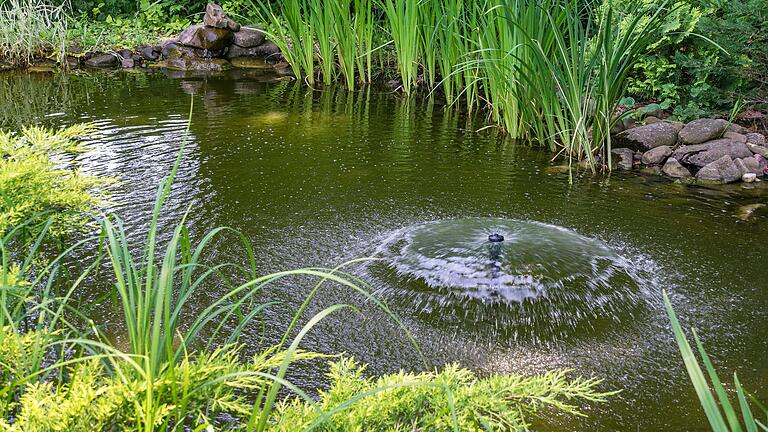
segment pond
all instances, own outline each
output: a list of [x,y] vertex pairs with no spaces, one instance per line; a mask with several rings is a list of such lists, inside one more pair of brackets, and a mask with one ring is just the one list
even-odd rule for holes
[[[768,212],[749,213],[750,205],[768,202],[768,187],[763,183],[706,188],[674,184],[662,178],[631,173],[569,177],[547,151],[508,141],[477,117],[468,117],[423,98],[406,99],[377,88],[352,93],[336,88],[314,90],[264,75],[202,77],[120,72],[74,75],[43,73],[2,75],[0,87],[0,128],[35,122],[56,126],[93,121],[100,133],[88,142],[93,150],[78,157],[87,172],[117,176],[121,181],[112,187],[109,210],[120,216],[134,239],[140,241],[148,223],[156,188],[170,168],[184,141],[191,98],[194,102],[191,127],[172,199],[161,221],[167,229],[189,209],[188,224],[194,238],[222,224],[240,230],[253,242],[260,273],[312,266],[332,267],[353,259],[373,256],[381,259],[353,264],[346,269],[368,284],[377,297],[386,302],[413,335],[431,366],[455,361],[478,371],[532,373],[560,367],[604,379],[604,389],[624,389],[606,404],[587,408],[588,418],[549,419],[547,426],[567,430],[706,430],[706,421],[683,369],[660,296],[666,288],[685,327],[695,327],[724,378],[733,370],[758,398],[768,399],[768,254]],[[329,285],[312,304],[310,314],[338,301],[354,304],[360,310],[333,316],[314,329],[304,345],[308,349],[353,355],[377,372],[424,367],[402,328],[376,306],[346,289]],[[245,342],[251,351],[274,338],[287,323],[288,308],[297,308],[312,287],[311,280],[294,279],[273,285],[271,295],[284,304],[268,312],[265,323],[248,330]],[[210,260],[245,262],[238,242],[233,238],[219,241],[209,252]],[[99,321],[119,338],[119,317],[108,300],[98,311]],[[315,367],[294,371],[294,379],[307,387],[323,386],[324,379]],[[96,298],[108,288],[96,279],[79,296]],[[492,232],[507,237],[497,250],[485,240]],[[226,290],[225,284],[209,288],[210,298]],[[195,303],[201,307],[209,300],[201,296]]]

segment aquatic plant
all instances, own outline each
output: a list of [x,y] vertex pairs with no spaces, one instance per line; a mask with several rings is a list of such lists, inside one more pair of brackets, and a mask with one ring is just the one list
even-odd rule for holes
[[743,430],[749,432],[768,431],[768,426],[756,418],[750,406],[749,399],[758,404],[760,408],[762,417],[768,417],[768,409],[751,397],[741,384],[735,372],[732,376],[738,405],[734,406],[705,349],[695,330],[690,329],[698,352],[707,374],[705,375],[674,311],[668,295],[664,291],[664,301],[678,347],[681,353],[688,374],[713,432],[739,432]]
[[65,1],[57,3],[46,0],[8,0],[0,3],[0,26],[3,30],[0,34],[0,59],[19,65],[29,64],[37,57],[53,54],[63,55],[66,49],[69,2]]
[[99,204],[104,194],[101,188],[108,179],[101,179],[78,172],[70,156],[86,149],[76,138],[89,134],[94,130],[89,125],[77,125],[56,131],[40,127],[23,128],[18,134],[0,131],[0,222],[0,235],[15,227],[20,226],[33,237],[47,222],[45,218],[34,219],[34,223],[24,223],[40,212],[50,212],[53,222],[49,234],[59,237],[83,227],[87,223],[84,214],[93,211]]

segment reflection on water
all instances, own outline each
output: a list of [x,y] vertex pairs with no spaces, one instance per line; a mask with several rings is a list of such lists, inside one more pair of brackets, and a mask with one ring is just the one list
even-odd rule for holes
[[[530,373],[557,367],[605,379],[606,389],[628,389],[574,424],[558,425],[561,430],[700,430],[707,426],[685,375],[658,295],[667,288],[686,327],[695,325],[719,369],[736,372],[757,397],[768,400],[768,328],[764,325],[768,308],[765,246],[768,242],[768,216],[761,204],[768,202],[768,182],[712,188],[687,187],[656,178],[620,172],[609,177],[581,175],[569,186],[567,173],[551,168],[551,154],[508,142],[478,121],[429,101],[399,98],[371,87],[355,92],[332,88],[314,90],[269,76],[241,72],[212,76],[119,73],[90,75],[14,74],[0,76],[0,128],[38,122],[54,127],[92,120],[100,131],[89,143],[94,150],[78,157],[85,171],[119,176],[109,210],[119,214],[137,245],[143,239],[158,182],[166,175],[183,142],[191,97],[195,102],[189,139],[170,202],[160,221],[164,237],[188,208],[190,236],[198,238],[217,225],[239,229],[252,241],[261,273],[308,266],[329,266],[378,253],[387,260],[347,269],[374,288],[414,334],[431,365],[457,361],[479,370]],[[340,286],[327,285],[309,305],[309,315],[340,301],[352,303],[360,309],[325,320],[305,339],[307,349],[350,354],[371,365],[372,372],[421,367],[421,360],[401,331],[384,312]],[[269,297],[282,303],[266,313],[264,326],[247,329],[244,342],[252,351],[279,334],[314,282],[296,278],[270,287]],[[208,251],[209,263],[245,262],[238,240],[221,240]],[[109,301],[92,314],[102,326],[120,334],[120,315]],[[109,280],[96,278],[76,294],[86,299],[97,298],[109,288]],[[295,382],[307,386],[322,384],[322,373],[310,367],[296,371]],[[224,284],[208,287],[193,304],[201,309],[228,288]],[[508,238],[498,248],[487,245],[487,234],[496,228]],[[95,245],[76,258],[90,264]],[[540,329],[557,329],[544,337]]]

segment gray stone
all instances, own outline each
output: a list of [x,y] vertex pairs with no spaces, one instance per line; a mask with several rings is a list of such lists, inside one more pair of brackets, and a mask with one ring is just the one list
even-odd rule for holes
[[653,124],[658,123],[663,121],[659,118],[655,116],[647,116],[644,120],[645,124]]
[[117,57],[111,54],[104,54],[100,55],[97,55],[85,61],[85,65],[89,67],[102,68],[109,68],[114,67],[118,65],[118,61]]
[[747,143],[753,144],[759,146],[765,146],[766,144],[766,140],[765,136],[759,133],[750,133],[746,135]]
[[622,125],[624,130],[628,130],[636,127],[636,122],[635,118],[630,116],[631,117],[625,117],[622,121]]
[[228,70],[232,68],[232,64],[223,59],[204,59],[185,57],[181,57],[177,58],[171,58],[166,61],[166,68],[185,71],[218,72]]
[[641,160],[644,165],[655,165],[663,163],[672,153],[672,150],[670,146],[660,146],[652,149],[644,153],[643,154]]
[[260,45],[264,42],[265,38],[262,27],[255,28],[247,27],[242,27],[234,36],[233,44],[245,48],[252,48]]
[[160,55],[160,51],[156,50],[155,47],[141,47],[137,49],[137,50],[145,60],[150,61],[157,61]]
[[168,59],[185,57],[187,58],[206,59],[215,58],[223,56],[224,52],[223,50],[206,50],[182,45],[174,42],[171,42],[163,46],[162,54],[164,58]]
[[686,168],[675,159],[670,157],[666,162],[662,168],[662,173],[670,177],[677,178],[687,178],[693,176],[687,168]]
[[240,30],[240,25],[238,24],[227,16],[222,7],[214,3],[209,3],[206,7],[206,11],[203,20],[204,25],[210,27],[230,30],[236,32]]
[[763,156],[764,158],[768,158],[768,147],[761,146],[753,144],[747,143],[746,145],[749,150],[754,154]]
[[631,149],[627,148],[617,148],[611,150],[612,156],[612,161],[614,165],[623,170],[631,170],[633,166],[634,153]]
[[121,59],[125,59],[130,58],[132,57],[132,53],[131,50],[126,49],[122,49],[117,52]]
[[757,158],[751,157],[747,157],[749,158],[738,159],[740,168],[742,168],[743,173],[752,173],[758,175],[762,175],[763,168],[761,167],[760,163]]
[[757,176],[753,173],[745,173],[742,177],[742,181],[746,183],[751,183],[755,181]]
[[727,183],[731,183],[740,180],[743,174],[739,167],[730,156],[726,154],[720,158],[708,164],[699,170],[696,176],[697,180],[706,182]]
[[244,48],[237,45],[231,45],[227,53],[227,58],[232,59],[232,58],[241,57],[268,58],[274,56],[280,55],[281,51],[272,41],[268,41],[258,46],[250,48]]
[[732,132],[744,135],[748,133],[748,129],[740,125],[733,123],[729,123],[726,130],[728,132]]
[[728,122],[721,119],[699,119],[691,122],[685,125],[679,134],[680,141],[684,144],[698,144],[720,138],[723,134],[728,126]]
[[747,142],[747,138],[745,135],[738,133],[730,131],[726,131],[723,135],[723,138],[729,139],[736,142],[746,143]]
[[121,62],[121,66],[128,69],[130,68],[134,68],[135,66],[135,61],[131,58],[124,58]]
[[231,30],[224,28],[216,28],[198,24],[189,27],[182,32],[178,39],[178,43],[185,46],[211,51],[218,51],[223,50],[231,44],[234,38],[234,34]]
[[645,151],[662,146],[675,146],[678,136],[678,130],[676,125],[666,122],[662,122],[636,127],[619,133],[616,138],[619,143],[634,150]]
[[750,157],[751,152],[745,143],[734,142],[728,139],[719,139],[702,144],[679,147],[672,155],[682,163],[702,167],[720,158],[725,155],[729,155],[732,158],[741,158]]

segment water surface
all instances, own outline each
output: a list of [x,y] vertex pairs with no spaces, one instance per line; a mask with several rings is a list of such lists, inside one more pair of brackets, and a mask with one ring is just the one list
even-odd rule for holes
[[[212,227],[226,225],[242,230],[254,244],[260,273],[309,266],[334,266],[351,259],[374,255],[386,259],[350,267],[400,316],[433,366],[455,361],[479,371],[534,373],[552,368],[569,368],[580,374],[604,378],[604,389],[625,389],[605,405],[588,408],[588,419],[554,418],[551,423],[564,430],[706,430],[705,419],[685,376],[660,299],[662,288],[669,292],[686,327],[695,326],[724,377],[734,370],[757,396],[768,400],[768,328],[764,325],[768,308],[768,215],[759,211],[747,219],[739,207],[768,201],[768,189],[761,184],[706,188],[689,187],[638,174],[580,175],[571,185],[562,170],[552,167],[549,153],[507,141],[492,130],[474,132],[484,124],[425,100],[407,100],[373,88],[351,93],[338,89],[314,90],[262,76],[192,77],[120,72],[92,75],[15,74],[1,76],[0,126],[11,127],[34,121],[53,126],[93,121],[100,133],[90,141],[93,150],[79,157],[86,172],[119,176],[108,209],[121,217],[137,243],[148,224],[154,193],[182,146],[191,99],[195,100],[190,135],[169,207],[160,221],[166,229],[188,209],[190,230],[197,239]],[[345,289],[328,286],[312,304],[310,314],[339,301],[354,303],[361,310],[331,317],[312,332],[304,347],[327,352],[345,352],[369,363],[375,373],[423,366],[401,329],[375,306]],[[535,230],[522,247],[506,246],[502,254],[476,263],[486,229],[514,231],[522,226]],[[269,312],[264,339],[259,325],[247,331],[246,344],[254,351],[280,334],[288,315],[284,307]],[[456,286],[454,277],[430,280],[430,272],[445,265],[428,259],[461,256],[462,250],[469,255],[458,263],[479,272]],[[298,278],[275,285],[269,295],[296,308],[312,283]],[[246,262],[235,239],[221,239],[208,259]],[[323,385],[322,375],[312,367],[296,371],[296,379],[305,386]],[[110,305],[103,305],[98,320],[119,335],[119,316]],[[108,288],[96,279],[81,296],[92,299]],[[195,302],[200,308],[227,287],[212,287]],[[546,307],[527,312],[514,306],[554,298]],[[468,222],[473,226],[443,232],[436,227]],[[451,242],[455,256],[441,248]],[[507,290],[492,289],[502,279]],[[528,273],[514,272],[526,265]]]

